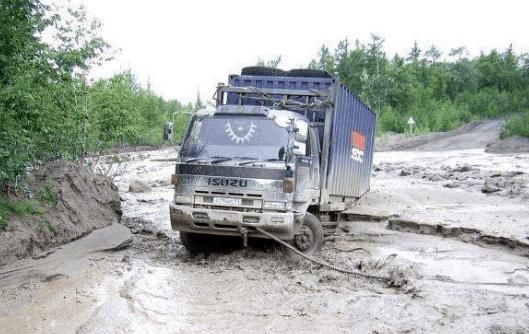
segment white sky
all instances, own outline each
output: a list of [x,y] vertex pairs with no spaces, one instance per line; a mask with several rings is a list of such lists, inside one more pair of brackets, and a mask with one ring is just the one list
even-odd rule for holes
[[[423,50],[434,44],[446,54],[453,47],[466,46],[472,55],[494,48],[504,49],[512,42],[516,52],[529,52],[529,5],[524,1],[484,1],[446,0],[442,1],[370,0],[357,1],[319,0],[264,0],[260,1],[240,0],[207,1],[193,0],[182,1],[156,0],[147,1],[125,0],[73,0],[73,4],[84,4],[90,16],[98,18],[103,24],[102,35],[114,48],[119,49],[116,60],[93,73],[94,77],[107,77],[116,72],[130,67],[144,85],[149,80],[153,90],[167,98],[176,98],[183,102],[194,101],[198,89],[203,98],[211,98],[217,82],[226,82],[228,74],[239,73],[241,67],[254,64],[259,57],[267,59],[282,55],[283,61],[280,67],[287,69],[307,65],[324,42],[333,50],[338,41],[346,37],[353,41],[357,38],[367,43],[372,32],[385,38],[388,53],[407,54],[415,39]],[[67,0],[54,0],[64,4]]]

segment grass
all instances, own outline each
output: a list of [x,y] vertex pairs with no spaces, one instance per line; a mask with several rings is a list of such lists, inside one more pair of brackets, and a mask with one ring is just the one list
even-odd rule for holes
[[46,203],[51,205],[55,208],[58,203],[58,197],[57,193],[53,188],[53,187],[49,182],[48,184],[39,190],[36,196],[37,200],[42,203]]
[[43,220],[38,222],[39,224],[40,225],[48,229],[48,230],[54,234],[57,234],[57,232],[55,228],[49,221]]
[[10,214],[18,216],[31,216],[44,214],[38,202],[31,200],[14,200],[16,201],[7,200],[4,196],[0,195],[0,231],[5,230],[8,224],[8,217]]
[[0,194],[0,231],[4,231],[7,226],[8,221],[7,220],[7,210],[4,199]]
[[522,115],[512,117],[506,124],[501,134],[502,138],[512,137],[510,136],[516,135],[524,137],[529,137],[529,110]]
[[9,212],[15,215],[21,216],[38,215],[43,213],[41,209],[38,204],[34,201],[30,200],[23,200],[19,201],[7,201],[7,207]]

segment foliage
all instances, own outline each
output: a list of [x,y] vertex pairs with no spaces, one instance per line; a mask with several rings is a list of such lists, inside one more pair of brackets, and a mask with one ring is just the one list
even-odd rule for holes
[[15,215],[21,216],[36,215],[42,214],[42,211],[37,202],[30,200],[19,200],[15,201],[8,201],[6,206],[8,211],[9,212]]
[[8,224],[8,215],[12,214],[20,216],[41,215],[42,211],[38,203],[32,200],[9,200],[0,193],[0,231],[4,230]]
[[529,137],[529,112],[526,112],[525,114],[513,117],[507,123],[502,133],[502,137],[509,137],[515,135]]
[[277,68],[280,64],[282,60],[282,56],[280,54],[277,58],[269,59],[270,60],[265,60],[259,57],[258,62],[257,60],[256,66],[262,66],[266,67]]
[[8,224],[8,219],[7,214],[8,214],[5,200],[1,194],[0,197],[0,231],[4,231]]
[[[424,51],[415,43],[407,56],[395,55],[389,58],[384,50],[384,40],[373,34],[371,40],[366,44],[356,40],[353,46],[347,39],[340,41],[333,52],[325,45],[321,47],[317,58],[311,61],[309,68],[322,69],[339,76],[342,81],[376,110],[379,116],[379,131],[405,132],[408,118],[412,115],[417,123],[417,130],[421,132],[450,130],[474,119],[503,117],[516,113],[529,111],[529,56],[525,54],[515,54],[511,46],[502,52],[494,50],[470,59],[464,48],[452,49],[446,58],[434,45]],[[516,117],[508,124],[505,133],[527,135],[528,117]]]
[[[87,75],[91,68],[98,65],[108,59],[109,46],[99,35],[100,23],[88,19],[83,8],[51,8],[38,0],[0,0],[0,187],[13,180],[33,161],[60,158],[76,159],[89,153],[120,144],[141,145],[161,144],[164,122],[170,119],[173,112],[182,109],[192,110],[192,106],[182,106],[177,100],[167,101],[153,93],[149,88],[142,88],[129,70],[109,78],[92,83],[88,80]],[[183,133],[181,129],[176,128],[175,133]],[[52,42],[44,42],[45,35]]]

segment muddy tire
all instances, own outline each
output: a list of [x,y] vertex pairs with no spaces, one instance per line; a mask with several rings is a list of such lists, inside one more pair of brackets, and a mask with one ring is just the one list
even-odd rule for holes
[[221,253],[229,252],[242,248],[242,239],[237,237],[204,234],[180,231],[180,239],[183,245],[189,253],[194,255],[198,254]]
[[300,228],[299,232],[295,236],[293,241],[292,239],[292,244],[295,248],[304,253],[309,255],[314,254],[320,251],[323,241],[323,232],[321,223],[316,216],[310,213],[306,213],[304,219],[303,224]]
[[306,69],[293,69],[289,71],[288,72],[288,76],[291,77],[302,77],[321,78],[332,78],[332,76],[327,72],[322,70]]
[[183,245],[189,253],[194,254],[203,253],[206,249],[204,241],[205,242],[206,241],[203,235],[197,234],[196,233],[184,232],[180,231],[180,239]]
[[244,67],[241,71],[241,75],[263,76],[286,76],[287,72],[280,69],[268,67],[258,66],[252,66],[248,67]]

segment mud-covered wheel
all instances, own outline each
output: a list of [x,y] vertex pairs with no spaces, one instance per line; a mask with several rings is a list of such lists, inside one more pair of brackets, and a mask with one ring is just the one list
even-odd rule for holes
[[332,75],[327,72],[322,70],[308,69],[292,69],[287,73],[289,77],[302,77],[321,78],[332,78]]
[[227,253],[233,251],[242,247],[242,238],[238,237],[215,235],[196,233],[180,231],[180,238],[183,245],[189,253],[193,254],[193,255],[202,253],[207,254],[215,252]]
[[241,71],[241,75],[263,76],[286,76],[287,72],[283,70],[275,68],[270,67],[258,66],[250,66],[248,67],[244,67]]
[[303,224],[294,238],[292,242],[293,246],[300,251],[306,254],[313,254],[318,252],[321,248],[323,240],[323,232],[321,224],[317,217],[310,213],[306,213],[304,219]]
[[180,231],[180,238],[183,245],[189,253],[194,254],[203,253],[208,250],[207,243],[207,235],[205,235],[194,233]]

